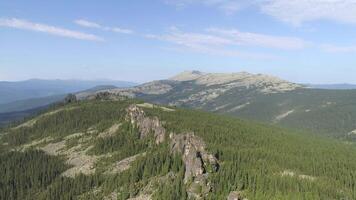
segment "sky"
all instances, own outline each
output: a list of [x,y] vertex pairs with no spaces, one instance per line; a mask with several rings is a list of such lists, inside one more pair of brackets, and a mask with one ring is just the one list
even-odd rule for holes
[[198,70],[206,72],[238,72],[242,71],[274,75],[290,81],[301,83],[356,83],[356,0],[129,0],[107,0],[103,1],[77,0],[46,1],[38,0],[0,0],[0,80],[16,81],[33,78],[50,79],[109,79],[131,81],[140,83],[153,80],[164,79],[186,70]]

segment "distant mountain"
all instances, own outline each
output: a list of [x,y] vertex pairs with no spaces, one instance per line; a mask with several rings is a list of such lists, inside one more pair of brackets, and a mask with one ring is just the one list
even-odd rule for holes
[[[55,95],[37,98],[33,98],[11,102],[10,103],[0,104],[0,126],[8,124],[8,123],[21,120],[28,116],[30,116],[40,111],[57,102],[63,101],[67,94],[61,94],[59,95]],[[105,90],[119,88],[112,85],[100,85],[86,90],[80,92],[83,93],[92,93],[101,90]]]
[[0,113],[5,113],[23,111],[33,109],[38,107],[42,107],[59,101],[63,100],[66,95],[66,94],[62,95],[54,95],[45,97],[26,99],[24,100],[20,100],[8,103],[2,104],[0,104]]
[[118,87],[128,87],[136,85],[135,83],[121,81],[105,80],[50,80],[32,79],[30,80],[15,82],[0,81],[0,104],[3,104],[26,99],[37,98],[51,96],[56,95],[60,95],[77,92],[88,89],[92,88],[99,85],[112,85]]
[[307,87],[321,89],[356,89],[356,84],[306,84]]
[[355,101],[356,97],[356,90],[331,90],[310,88],[300,84],[293,83],[271,76],[260,74],[253,74],[245,72],[224,74],[222,73],[207,73],[196,71],[187,71],[166,80],[149,82],[132,88],[105,90],[108,92],[139,98],[148,101],[161,104],[167,104],[182,107],[196,108],[219,113],[275,124],[297,129],[303,129],[319,133],[331,135],[339,137],[344,137],[356,129],[356,105]]
[[22,121],[23,120],[27,118],[37,114],[42,111],[48,108],[49,106],[50,105],[45,105],[47,106],[38,107],[26,110],[17,111],[4,113],[0,113],[0,128],[4,126],[4,127],[14,122]]

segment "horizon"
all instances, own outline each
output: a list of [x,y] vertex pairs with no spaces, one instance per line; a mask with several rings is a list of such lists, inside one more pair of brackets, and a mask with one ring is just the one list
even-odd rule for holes
[[[103,81],[103,82],[107,81],[111,81],[116,82],[114,81],[120,82],[124,82],[132,84],[136,84],[138,85],[143,84],[154,81],[167,80],[181,73],[186,72],[191,72],[195,71],[205,73],[221,73],[219,72],[210,72],[195,70],[186,70],[162,79],[159,79],[149,80],[145,82],[138,82],[129,80],[111,79],[100,78],[94,79],[81,79],[79,78],[75,79],[69,78],[71,79],[66,79],[56,78],[52,79],[36,78],[32,78],[28,79],[11,81],[12,80],[0,80],[0,82],[8,82],[10,83],[23,82],[35,80],[44,81],[99,81]],[[317,83],[297,82],[293,82],[282,77],[280,77],[270,74],[262,74],[265,75],[272,76],[278,78],[282,78],[280,79],[285,80],[293,83],[307,85],[356,85],[356,84],[345,82],[325,83]],[[249,73],[254,75],[261,74],[259,73],[252,73],[244,71],[241,71],[237,72],[226,72],[227,74],[232,73]]]
[[216,0],[212,1],[194,0],[156,0],[148,2],[137,1],[107,1],[98,3],[83,1],[42,2],[38,0],[28,2],[16,1],[0,1],[0,42],[3,46],[0,50],[0,81],[16,81],[32,79],[58,79],[62,80],[75,79],[96,80],[100,79],[126,81],[138,83],[165,79],[181,72],[193,69],[206,72],[230,73],[244,71],[271,75],[296,83],[321,84],[355,84],[356,64],[354,57],[356,50],[356,41],[354,37],[356,30],[356,4],[351,0],[345,0],[341,3],[337,0],[326,1],[318,0],[303,1],[297,0],[288,1],[278,0],[249,1],[243,0]]

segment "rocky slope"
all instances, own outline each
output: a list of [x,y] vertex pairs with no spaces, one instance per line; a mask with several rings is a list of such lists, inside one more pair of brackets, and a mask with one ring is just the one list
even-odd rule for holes
[[353,101],[356,97],[356,90],[329,90],[309,88],[274,77],[260,74],[252,74],[244,72],[236,73],[207,73],[196,71],[187,71],[166,80],[156,81],[144,84],[133,88],[123,89],[105,90],[111,94],[116,94],[139,98],[148,101],[156,103],[182,107],[196,108],[219,113],[227,114],[240,117],[289,127],[343,138],[348,137],[348,133],[356,129],[356,107]]
[[[183,99],[178,100],[184,102],[191,100],[203,101],[207,100],[211,100],[235,88],[243,88],[247,89],[252,88],[262,93],[275,93],[291,91],[304,86],[285,81],[276,77],[260,74],[251,74],[246,72],[236,73],[206,73],[198,71],[186,71],[166,80],[149,82],[132,88],[122,89],[101,90],[100,92],[109,91],[107,92],[133,97],[144,95],[161,95],[166,94],[173,90],[183,82],[190,82],[195,84],[199,87],[205,87],[197,94],[193,94]],[[83,97],[84,93],[77,96]]]

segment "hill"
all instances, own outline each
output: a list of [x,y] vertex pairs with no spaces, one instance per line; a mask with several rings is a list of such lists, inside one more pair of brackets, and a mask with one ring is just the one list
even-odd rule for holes
[[[7,125],[14,122],[22,120],[26,117],[33,115],[42,110],[47,108],[53,104],[63,101],[68,94],[63,95],[56,95],[37,98],[33,98],[11,102],[10,103],[0,104],[0,127]],[[118,88],[115,86],[104,85],[100,86],[96,86],[80,92],[81,94],[92,93],[100,90],[107,89],[111,89]]]
[[321,89],[336,89],[345,90],[356,89],[356,85],[354,84],[348,84],[344,83],[346,84],[307,84],[305,85],[312,88]]
[[129,96],[143,99],[150,102],[175,106],[200,109],[213,112],[226,114],[251,120],[255,120],[283,126],[296,129],[300,129],[337,137],[344,137],[352,132],[356,129],[356,105],[354,101],[356,97],[356,90],[332,90],[308,88],[302,85],[293,83],[271,76],[259,74],[251,74],[246,72],[226,74],[220,74],[206,73],[195,71],[184,72],[172,78],[165,80],[151,82],[131,88],[125,89],[120,89],[104,90],[111,93]]
[[135,83],[126,82],[122,81],[102,80],[51,80],[33,79],[29,79],[31,80],[12,82],[4,81],[0,81],[0,92],[1,96],[0,100],[0,104],[3,104],[21,100],[37,98],[59,95],[63,95],[69,93],[73,93],[89,89],[99,85],[113,85],[119,87],[128,87],[136,85]]
[[60,101],[64,99],[66,95],[65,94],[63,95],[56,95],[44,97],[37,98],[33,98],[11,102],[10,103],[0,104],[0,113],[4,113],[15,112],[23,111],[37,108],[47,106],[53,103]]
[[0,139],[0,199],[136,199],[227,199],[296,199],[355,199],[356,189],[356,148],[352,145],[329,139],[229,117],[195,110],[190,110],[151,104],[110,94],[98,94],[95,98],[53,107],[46,112],[20,124],[1,130]]

